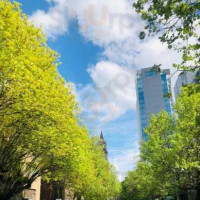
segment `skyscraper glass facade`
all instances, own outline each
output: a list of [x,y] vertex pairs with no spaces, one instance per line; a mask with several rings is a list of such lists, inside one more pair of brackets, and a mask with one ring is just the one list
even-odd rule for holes
[[172,111],[171,108],[171,100],[168,95],[170,91],[170,83],[167,77],[170,73],[170,71],[168,70],[160,70],[159,72],[155,70],[152,70],[152,68],[146,68],[139,71],[138,70],[136,83],[137,89],[137,107],[139,127],[140,139],[144,141],[148,140],[148,137],[146,133],[145,134],[145,129],[148,125],[149,119],[150,118],[152,114],[156,114],[162,110],[162,109],[166,110],[170,115]]
[[140,120],[141,126],[140,124],[142,131],[142,138],[146,140],[147,139],[147,135],[146,135],[144,130],[147,125],[146,113],[145,108],[145,102],[144,97],[143,86],[142,82],[143,83],[141,78],[139,79],[138,79],[137,83],[138,99],[139,106]]
[[169,91],[168,83],[167,79],[167,75],[165,74],[161,74],[162,84],[163,91],[163,95],[164,101],[165,109],[168,113],[169,114],[171,115],[171,104],[169,96],[166,94],[170,94],[168,93],[172,91]]

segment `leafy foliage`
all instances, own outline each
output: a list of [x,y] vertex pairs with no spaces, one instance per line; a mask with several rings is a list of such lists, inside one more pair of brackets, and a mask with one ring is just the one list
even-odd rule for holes
[[12,3],[6,0],[0,0],[0,125],[0,199],[4,200],[8,200],[16,194],[29,187],[36,178],[41,176],[48,181],[52,180],[59,182],[65,181],[67,186],[73,186],[76,193],[80,196],[87,195],[91,192],[92,199],[98,200],[103,199],[103,196],[109,197],[117,193],[117,182],[115,174],[102,154],[102,151],[94,145],[89,136],[87,128],[80,124],[77,115],[77,104],[70,85],[65,82],[56,70],[59,64],[59,55],[47,46],[46,42],[46,38],[40,29],[35,28],[28,20],[26,15],[22,14],[18,3]]
[[143,142],[141,146],[141,161],[133,172],[130,172],[123,184],[124,195],[122,192],[122,200],[133,199],[140,199],[138,200],[150,199],[153,197],[164,197],[171,196],[178,199],[182,196],[186,194],[188,190],[192,189],[197,190],[198,194],[197,200],[199,199],[200,193],[200,175],[199,171],[200,167],[199,153],[200,139],[199,130],[200,123],[199,119],[200,95],[200,85],[191,85],[184,88],[183,91],[177,100],[174,109],[176,113],[174,117],[169,116],[165,111],[161,111],[157,116],[153,115],[150,120],[149,126],[147,127],[146,132],[149,138],[148,142]]
[[173,48],[174,49],[182,53],[182,64],[174,64],[175,67],[182,70],[194,70],[199,68],[200,50],[200,38],[199,34],[200,24],[200,2],[197,0],[192,1],[188,0],[184,1],[174,0],[138,0],[134,5],[136,11],[140,14],[142,19],[146,21],[145,30],[140,33],[140,38],[143,39],[147,36],[158,35],[160,40],[160,41],[167,44],[169,49]]

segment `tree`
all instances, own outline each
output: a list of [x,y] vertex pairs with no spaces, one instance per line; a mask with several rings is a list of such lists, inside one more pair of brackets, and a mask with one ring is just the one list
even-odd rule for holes
[[141,161],[137,164],[136,170],[129,172],[127,177],[122,184],[122,193],[120,199],[123,200],[150,200],[158,196],[159,180],[156,180],[152,166],[149,163]]
[[125,193],[128,197],[123,200],[130,199],[129,196],[133,196],[132,200],[137,199],[141,200],[148,199],[153,199],[157,197],[164,198],[168,196],[176,196],[176,194],[178,198],[181,192],[181,187],[180,168],[177,168],[176,164],[179,162],[179,154],[175,150],[172,145],[174,134],[175,127],[174,118],[171,118],[167,112],[161,111],[157,116],[153,115],[150,119],[149,125],[145,131],[148,136],[148,141],[141,144],[141,160],[134,171],[129,173],[128,177],[125,180],[125,184],[127,192]]
[[146,22],[145,30],[140,33],[140,38],[144,39],[147,34],[150,36],[155,35],[155,34],[159,36],[160,41],[167,44],[169,49],[173,48],[174,49],[182,53],[182,63],[173,65],[180,70],[190,70],[194,71],[195,69],[199,68],[200,50],[200,38],[199,33],[200,23],[199,18],[200,20],[200,2],[197,0],[192,1],[192,0],[181,1],[177,0],[138,0],[134,5],[136,10]]
[[159,194],[162,196],[170,196],[168,195],[177,196],[177,200],[184,189],[182,187],[184,179],[183,177],[183,173],[181,173],[182,169],[180,166],[180,162],[181,162],[183,158],[179,151],[180,149],[175,148],[178,143],[175,138],[177,133],[176,132],[176,119],[171,117],[167,112],[163,110],[157,116],[153,115],[150,120],[149,125],[146,130],[149,137],[149,141],[142,144],[141,151],[141,156],[146,162],[151,163],[152,167],[154,171],[154,175],[156,179],[160,180],[160,184],[162,184],[162,187],[160,187]]
[[[79,177],[73,182],[73,186],[76,197],[80,198],[82,196],[87,200],[108,200],[106,199],[117,197],[119,193],[120,189],[120,185],[114,168],[111,166],[106,158],[105,154],[103,150],[104,148],[100,143],[99,139],[97,138],[92,138],[90,151],[91,159],[90,163],[87,164],[88,168],[86,172],[86,176]],[[84,179],[82,180],[80,182],[80,179]]]
[[[124,192],[123,196],[128,198],[121,198],[125,200],[132,196],[137,199],[146,199],[150,198],[150,193],[153,197],[158,196],[162,197],[171,196],[181,200],[188,195],[189,190],[197,190],[197,199],[200,199],[200,171],[199,173],[200,165],[199,159],[200,151],[199,147],[200,145],[200,123],[199,119],[200,99],[200,85],[190,85],[183,88],[183,91],[178,98],[174,106],[175,116],[173,117],[169,116],[165,111],[160,112],[157,116],[153,115],[150,120],[149,125],[145,130],[148,135],[149,139],[147,142],[143,142],[141,146],[141,157],[143,165],[146,169],[141,167],[141,163],[138,164],[135,170],[128,175],[128,177],[123,184]],[[139,188],[148,188],[147,191],[145,189],[141,190]],[[149,182],[149,186],[144,186]],[[149,197],[145,196],[149,193]]]
[[174,139],[174,146],[180,153],[180,163],[179,161],[180,168],[182,168],[187,176],[187,187],[190,189],[195,189],[198,191],[198,195],[197,199],[200,199],[200,164],[199,160],[200,148],[199,150],[200,142],[199,138],[200,130],[199,112],[200,106],[200,85],[189,85],[191,86],[184,87],[183,91],[176,102],[175,109],[178,116],[177,121],[177,133]]

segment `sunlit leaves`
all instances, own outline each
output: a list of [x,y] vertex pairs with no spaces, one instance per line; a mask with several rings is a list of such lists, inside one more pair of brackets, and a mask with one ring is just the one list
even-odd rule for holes
[[46,38],[41,30],[34,27],[32,23],[28,21],[27,15],[22,14],[18,4],[3,0],[0,0],[0,124],[0,199],[5,200],[9,199],[14,195],[31,186],[31,183],[39,176],[48,181],[52,181],[63,185],[60,187],[73,188],[76,197],[84,196],[86,200],[102,200],[117,196],[119,189],[119,184],[115,172],[106,159],[101,146],[96,142],[90,139],[87,128],[79,122],[78,107],[70,85],[66,83],[57,71],[59,63],[59,54],[48,47],[46,43]]
[[[199,115],[200,109],[200,89],[199,85],[190,85],[183,88],[183,92],[179,96],[174,108],[175,113],[176,113],[174,117],[169,116],[165,111],[160,112],[157,116],[153,115],[150,120],[149,126],[145,130],[149,137],[148,141],[141,144],[141,156],[142,162],[138,164],[138,165],[134,171],[130,173],[128,177],[123,184],[124,191],[122,200],[133,199],[151,199],[152,196],[156,197],[176,196],[187,192],[187,188],[196,189],[199,196],[200,175],[200,156],[200,119]],[[144,187],[145,183],[149,183],[148,186]],[[147,168],[141,167],[141,163],[145,166]],[[134,187],[133,191],[130,190]]]
[[[169,49],[174,49],[178,51],[183,53],[182,62],[177,68],[185,70],[186,65],[187,69],[193,69],[199,67],[200,48],[199,47],[199,30],[200,26],[199,21],[200,17],[199,13],[200,3],[199,1],[184,1],[174,0],[170,1],[166,0],[162,0],[148,1],[138,0],[134,5],[137,12],[140,13],[142,19],[146,21],[145,32],[143,30],[140,34],[140,39],[144,39],[146,35],[151,36],[156,34],[159,37],[160,41],[167,44]],[[193,46],[194,44],[197,44],[194,50]]]

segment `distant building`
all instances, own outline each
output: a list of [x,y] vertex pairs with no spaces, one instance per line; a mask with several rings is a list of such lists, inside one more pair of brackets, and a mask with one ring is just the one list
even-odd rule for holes
[[103,150],[105,154],[107,160],[108,157],[107,144],[104,138],[102,130],[100,135],[101,143],[99,143],[103,146]]
[[137,71],[136,83],[137,97],[137,104],[138,124],[140,140],[144,141],[148,140],[148,137],[144,130],[148,125],[149,121],[150,118],[152,114],[156,114],[162,110],[166,110],[170,115],[172,111],[171,106],[171,98],[170,96],[171,92],[170,85],[171,85],[169,77],[170,73],[170,69],[160,70],[162,69],[155,70],[151,68],[144,68],[140,70]]
[[194,83],[198,83],[197,75],[198,76],[200,75],[200,71],[198,70],[194,71],[196,72],[191,72],[187,71],[180,73],[176,81],[174,88],[174,96],[176,100],[178,96],[181,92],[181,88],[186,85],[189,84]]
[[13,200],[40,200],[40,193],[41,181],[41,177],[40,177],[36,179],[32,184],[30,188],[31,189],[27,189],[25,190],[21,193],[10,199]]

